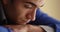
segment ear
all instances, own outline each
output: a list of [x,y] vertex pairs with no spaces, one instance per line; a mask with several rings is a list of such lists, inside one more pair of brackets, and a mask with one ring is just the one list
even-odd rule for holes
[[8,4],[8,0],[3,0],[3,4],[5,5]]

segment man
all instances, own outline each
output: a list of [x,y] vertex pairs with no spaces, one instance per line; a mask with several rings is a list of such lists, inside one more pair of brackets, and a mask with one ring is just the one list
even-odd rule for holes
[[[54,28],[56,32],[60,32],[60,27],[59,29],[60,25],[59,27],[60,23],[60,22],[57,22],[57,20],[53,19],[50,17],[49,17],[45,14],[41,12],[40,11],[38,7],[41,7],[43,4],[43,0],[2,0],[3,5],[2,5],[4,9],[2,10],[4,10],[7,21],[3,20],[3,21],[1,19],[1,24],[3,22],[3,25],[5,21],[7,25],[8,24],[12,25],[10,24],[14,25],[12,24],[17,25],[23,25],[27,24],[38,25],[46,25],[52,27],[53,27],[53,30]],[[45,30],[40,27],[43,31]],[[36,21],[35,19],[36,16]],[[12,26],[7,26],[10,27]],[[31,22],[30,23],[30,21],[31,21]]]

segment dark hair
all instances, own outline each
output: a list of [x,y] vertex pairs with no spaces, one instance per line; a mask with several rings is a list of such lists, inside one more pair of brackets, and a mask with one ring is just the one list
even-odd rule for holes
[[13,3],[13,0],[9,0],[10,3]]
[[6,16],[4,14],[4,10],[2,0],[0,0],[0,25],[7,23],[3,20],[7,19],[3,17]]
[[[0,25],[12,24],[16,24],[14,22],[6,18],[5,9],[4,10],[4,5],[2,1],[3,0],[0,0]],[[10,3],[13,3],[13,0],[9,0]]]

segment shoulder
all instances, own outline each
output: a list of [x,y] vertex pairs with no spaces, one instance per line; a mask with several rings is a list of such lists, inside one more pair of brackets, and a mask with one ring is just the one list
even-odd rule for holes
[[0,32],[9,32],[7,28],[3,26],[0,26]]

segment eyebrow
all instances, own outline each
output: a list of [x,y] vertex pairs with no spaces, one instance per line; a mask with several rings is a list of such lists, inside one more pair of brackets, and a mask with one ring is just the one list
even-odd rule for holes
[[26,2],[24,3],[28,3],[37,7],[37,5],[31,2]]

